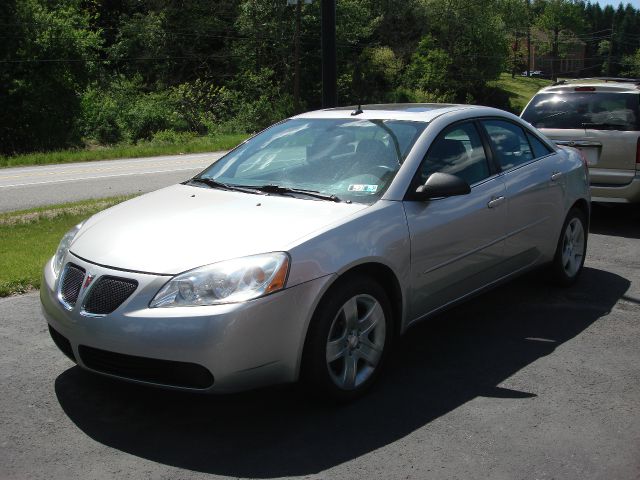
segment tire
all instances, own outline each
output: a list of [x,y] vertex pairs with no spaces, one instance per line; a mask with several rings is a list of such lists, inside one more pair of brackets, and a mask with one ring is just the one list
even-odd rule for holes
[[351,276],[337,282],[327,293],[318,306],[311,321],[304,346],[302,365],[302,381],[308,393],[321,399],[336,402],[347,402],[360,396],[368,390],[378,377],[390,347],[393,334],[393,325],[392,312],[387,294],[377,282],[365,276]]
[[573,207],[569,212],[562,227],[554,258],[551,265],[551,271],[552,279],[558,284],[562,286],[570,286],[576,281],[582,271],[585,259],[586,253],[588,233],[586,216],[582,210]]

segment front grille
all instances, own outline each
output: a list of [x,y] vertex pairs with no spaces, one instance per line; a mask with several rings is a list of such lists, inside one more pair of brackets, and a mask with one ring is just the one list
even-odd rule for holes
[[138,281],[110,276],[105,276],[100,278],[88,293],[84,305],[84,311],[93,314],[108,314],[112,312],[117,308],[134,292],[138,285]]
[[72,348],[70,343],[68,339],[54,329],[49,325],[49,331],[52,338],[57,347],[69,358],[74,362],[76,362],[75,356]]
[[213,385],[214,379],[212,374],[203,366],[192,363],[153,359],[117,353],[81,345],[78,350],[83,363],[88,367],[96,371],[130,379],[163,385],[187,388],[205,389]]
[[60,288],[60,294],[63,301],[71,307],[74,306],[82,286],[85,274],[85,270],[77,265],[68,262],[63,272]]

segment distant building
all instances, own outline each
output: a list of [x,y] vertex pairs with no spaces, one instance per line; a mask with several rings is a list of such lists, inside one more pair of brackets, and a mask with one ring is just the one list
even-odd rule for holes
[[[557,67],[556,75],[569,76],[580,76],[585,68],[586,44],[578,38],[574,36],[567,36],[566,34],[561,37],[560,58]],[[541,71],[545,75],[551,75],[553,69],[552,64],[553,60],[550,51],[550,43],[548,35],[544,32],[538,31],[532,31],[531,40],[531,71]]]

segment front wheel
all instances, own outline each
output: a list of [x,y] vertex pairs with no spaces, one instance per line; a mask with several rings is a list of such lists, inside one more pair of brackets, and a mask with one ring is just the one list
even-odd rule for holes
[[551,267],[552,274],[555,281],[564,286],[568,286],[574,283],[577,279],[583,268],[586,254],[587,240],[587,223],[585,214],[580,210],[574,208],[569,212],[562,228],[561,235],[558,242],[555,255]]
[[303,381],[313,393],[339,401],[347,401],[355,398],[365,392],[378,376],[387,352],[392,334],[391,311],[389,300],[384,290],[374,281],[366,277],[353,277],[349,280],[339,282],[329,291],[318,307],[310,325],[303,355]]

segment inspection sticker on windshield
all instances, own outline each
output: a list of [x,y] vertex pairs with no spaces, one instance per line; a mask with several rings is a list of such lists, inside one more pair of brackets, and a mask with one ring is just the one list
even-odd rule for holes
[[348,187],[348,191],[359,192],[370,192],[372,193],[377,191],[378,185],[356,184],[350,184]]

